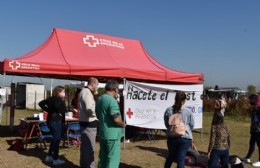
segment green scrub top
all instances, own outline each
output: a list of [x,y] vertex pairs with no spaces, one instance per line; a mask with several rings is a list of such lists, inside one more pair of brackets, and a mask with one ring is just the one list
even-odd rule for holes
[[96,105],[96,110],[97,116],[99,120],[99,137],[102,139],[110,139],[110,140],[114,139],[118,139],[124,136],[124,129],[121,127],[115,124],[113,117],[114,114],[119,114],[120,119],[121,117],[121,115],[118,103],[115,99],[115,98],[107,94],[104,94],[98,98]]

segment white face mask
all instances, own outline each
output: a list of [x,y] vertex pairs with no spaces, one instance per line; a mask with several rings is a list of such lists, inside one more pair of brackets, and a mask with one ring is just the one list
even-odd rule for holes
[[94,94],[94,95],[98,95],[98,89],[95,89]]
[[118,93],[115,98],[117,101],[118,102],[120,102],[120,95]]
[[98,95],[98,84],[94,85],[93,86],[94,91],[93,89],[93,91],[94,95]]
[[65,97],[65,92],[63,91],[62,92],[61,91],[59,95],[63,100]]

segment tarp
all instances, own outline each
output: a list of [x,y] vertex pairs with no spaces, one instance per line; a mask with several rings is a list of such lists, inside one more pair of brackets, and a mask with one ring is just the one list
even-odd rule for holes
[[[42,45],[26,55],[13,59],[6,58],[1,64],[1,72],[10,75],[17,75],[36,76],[68,79],[81,80],[90,76],[94,76],[100,79],[104,79],[108,77],[119,79],[128,79],[140,81],[152,81],[160,83],[203,83],[203,74],[199,73],[188,73],[172,70],[162,65],[152,58],[144,49],[140,41],[116,37],[100,34],[82,32],[60,29],[54,29],[51,35]],[[168,61],[174,61],[174,57],[173,59]]]

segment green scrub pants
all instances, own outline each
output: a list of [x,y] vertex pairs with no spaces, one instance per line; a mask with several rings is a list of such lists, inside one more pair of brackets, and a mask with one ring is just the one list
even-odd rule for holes
[[100,142],[100,151],[99,155],[98,168],[118,168],[120,163],[120,154],[121,148],[120,143],[120,139],[116,139],[110,140],[101,139]]

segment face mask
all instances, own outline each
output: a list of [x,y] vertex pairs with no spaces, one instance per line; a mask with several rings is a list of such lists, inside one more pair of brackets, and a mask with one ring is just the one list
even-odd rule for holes
[[98,89],[95,89],[94,94],[94,95],[98,95]]
[[115,98],[117,101],[118,102],[120,102],[120,95],[118,93]]
[[97,86],[94,90],[94,92],[98,92],[98,88]]
[[96,95],[98,94],[98,88],[97,87],[93,87],[93,90],[90,89],[93,94]]
[[58,95],[62,98],[65,98],[65,92],[62,92]]

